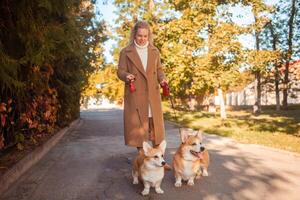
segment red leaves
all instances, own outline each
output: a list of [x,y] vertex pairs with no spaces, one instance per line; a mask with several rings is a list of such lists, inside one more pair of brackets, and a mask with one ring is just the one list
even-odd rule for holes
[[[18,149],[22,149],[22,143],[30,137],[34,138],[37,135],[42,135],[45,133],[52,133],[55,129],[57,118],[57,111],[60,107],[58,103],[58,99],[57,90],[53,88],[49,88],[49,80],[54,72],[53,68],[50,64],[40,65],[35,65],[31,66],[23,90],[24,94],[17,104],[19,108],[16,108],[15,99],[8,98],[3,102],[0,101],[0,149],[9,144],[13,144],[17,143]],[[24,139],[20,139],[19,135],[23,135]]]
[[12,99],[8,99],[7,103],[1,102],[0,105],[0,149],[4,148],[5,144],[5,139],[3,135],[5,130],[14,125],[14,124],[9,117],[11,112],[12,112]]
[[6,123],[6,119],[7,115],[5,114],[1,114],[1,126],[4,127]]
[[6,104],[5,103],[1,103],[0,106],[0,112],[5,112],[6,110]]
[[5,146],[4,143],[4,138],[2,134],[0,136],[0,149],[1,149]]
[[23,130],[32,134],[49,133],[51,133],[54,129],[55,123],[57,119],[57,110],[59,106],[58,107],[57,93],[55,89],[48,88],[44,93],[43,95],[35,96],[31,102],[26,109],[26,112],[22,113],[20,118],[22,126],[24,127]]
[[0,114],[1,126],[4,127],[6,123],[8,117],[8,113],[11,113],[12,111],[12,99],[8,99],[7,104],[3,102],[0,105]]
[[49,120],[51,115],[51,111],[49,110],[47,110],[44,115],[44,119],[47,120]]

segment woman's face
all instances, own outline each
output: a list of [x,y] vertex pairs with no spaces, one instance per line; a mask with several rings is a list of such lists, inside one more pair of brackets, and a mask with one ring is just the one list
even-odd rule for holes
[[147,43],[149,35],[148,37],[148,30],[145,28],[139,28],[137,31],[135,38],[136,43],[141,46],[143,46]]

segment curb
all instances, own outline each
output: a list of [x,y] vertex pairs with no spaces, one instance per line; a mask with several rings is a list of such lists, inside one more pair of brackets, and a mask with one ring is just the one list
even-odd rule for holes
[[79,119],[74,120],[70,125],[60,130],[52,137],[46,142],[31,152],[19,161],[13,166],[4,173],[0,178],[0,196],[8,189],[11,184],[12,184],[22,175],[35,164],[53,147],[54,147],[67,132],[76,127],[80,124],[81,121],[79,117]]

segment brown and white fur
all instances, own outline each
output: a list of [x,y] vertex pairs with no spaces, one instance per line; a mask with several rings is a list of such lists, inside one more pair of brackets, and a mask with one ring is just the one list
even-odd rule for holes
[[209,176],[207,171],[209,164],[209,155],[207,151],[202,144],[202,135],[199,131],[196,135],[190,135],[186,132],[181,132],[181,139],[182,143],[176,152],[173,158],[173,166],[175,178],[176,179],[175,184],[176,187],[181,187],[182,183],[182,180],[187,181],[187,184],[191,186],[194,185],[194,178],[200,178],[200,175],[205,176]]
[[135,159],[133,165],[133,169],[132,173],[133,179],[133,184],[138,184],[140,178],[144,185],[144,190],[142,191],[142,195],[148,195],[150,190],[150,187],[155,187],[155,192],[161,194],[165,192],[161,189],[161,183],[164,176],[164,166],[166,163],[163,156],[164,156],[165,151],[166,147],[166,142],[164,139],[159,146],[154,148],[151,147],[147,142],[143,142],[143,148]]

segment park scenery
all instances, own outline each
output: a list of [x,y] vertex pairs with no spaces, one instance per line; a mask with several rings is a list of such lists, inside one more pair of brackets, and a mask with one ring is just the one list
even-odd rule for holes
[[120,52],[128,43],[131,29],[137,21],[143,20],[149,22],[153,36],[153,43],[159,50],[162,65],[169,87],[170,95],[161,97],[165,123],[200,131],[206,134],[229,138],[241,144],[254,144],[299,156],[300,150],[300,1],[296,0],[58,0],[2,0],[0,4],[0,178],[22,159],[54,137],[56,133],[82,117],[82,113],[102,108],[106,105],[121,110],[124,104],[124,82],[117,77],[118,64]]

